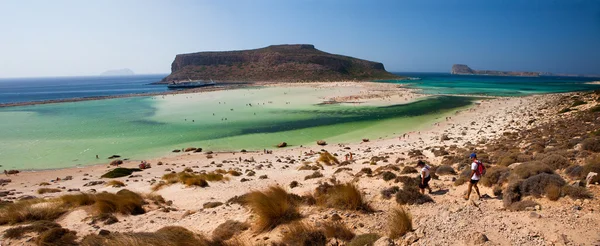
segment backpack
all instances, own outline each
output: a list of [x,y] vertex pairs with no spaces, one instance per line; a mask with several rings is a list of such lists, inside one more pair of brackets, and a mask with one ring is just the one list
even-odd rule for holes
[[482,164],[482,162],[478,160],[476,161],[477,167],[475,171],[476,174],[481,177],[482,176],[486,174],[486,168],[484,164]]

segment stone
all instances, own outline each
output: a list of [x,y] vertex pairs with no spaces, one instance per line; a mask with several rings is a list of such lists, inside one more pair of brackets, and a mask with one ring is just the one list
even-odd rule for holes
[[110,231],[102,229],[101,229],[98,234],[98,235],[102,236],[106,236],[110,234]]
[[332,215],[331,218],[332,221],[338,221],[342,220],[341,216],[340,216],[336,213]]
[[586,178],[586,186],[589,186],[592,181],[594,178],[594,177],[598,175],[599,174],[595,172],[592,172],[588,173],[588,174]]
[[483,244],[489,240],[485,234],[478,232],[474,232],[476,233],[471,234],[469,238],[470,244],[475,245],[479,245]]
[[374,242],[373,246],[393,246],[396,244],[389,238],[384,236],[378,239],[378,240]]
[[541,215],[537,214],[539,213],[531,212],[529,216],[531,218],[541,218]]
[[277,145],[278,148],[282,148],[287,146],[287,143],[286,142],[282,142]]
[[316,145],[321,145],[322,146],[327,145],[326,141],[322,140],[318,140],[316,143],[318,144]]

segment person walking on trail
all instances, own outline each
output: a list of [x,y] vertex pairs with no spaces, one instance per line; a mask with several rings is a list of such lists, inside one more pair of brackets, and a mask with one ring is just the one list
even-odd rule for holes
[[422,160],[418,160],[417,167],[421,168],[420,173],[421,181],[418,186],[419,186],[421,193],[424,194],[426,188],[428,189],[429,193],[433,193],[429,185],[429,181],[431,180],[430,171],[430,166],[426,165]]
[[468,189],[467,193],[464,197],[465,200],[469,200],[470,196],[473,186],[480,200],[481,198],[480,192],[477,185],[481,177],[485,172],[485,166],[480,162],[482,161],[477,160],[477,156],[475,152],[470,155],[471,162],[472,160],[471,167],[471,173],[470,177],[471,177],[470,181],[468,185]]

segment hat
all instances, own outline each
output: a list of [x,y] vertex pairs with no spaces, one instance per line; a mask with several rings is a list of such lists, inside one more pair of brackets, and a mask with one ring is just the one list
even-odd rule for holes
[[470,156],[470,158],[476,158],[477,157],[476,153],[472,153]]
[[426,164],[421,160],[420,159],[417,163],[417,166],[424,165]]

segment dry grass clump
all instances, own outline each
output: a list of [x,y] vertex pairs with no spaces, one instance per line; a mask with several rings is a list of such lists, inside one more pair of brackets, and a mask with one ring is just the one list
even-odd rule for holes
[[338,239],[344,241],[348,241],[352,240],[355,236],[355,234],[342,223],[340,222],[327,222],[323,224],[323,231],[326,237],[329,238],[333,238]]
[[599,174],[599,175],[595,176],[591,181],[591,183],[600,183],[600,155],[595,156],[587,159],[586,163],[583,167],[581,178],[586,178],[589,173],[591,172],[595,172]]
[[384,181],[388,181],[396,178],[398,176],[392,172],[388,171],[387,171],[382,174],[382,177]]
[[108,182],[107,181],[106,186],[111,186],[117,188],[126,186],[124,185],[126,184],[122,182],[117,180],[112,180]]
[[578,165],[574,164],[576,165],[571,165],[565,169],[565,174],[569,177],[574,179],[581,178],[583,175],[584,168],[582,166]]
[[534,161],[535,162],[532,162],[524,163],[516,167],[512,170],[512,174],[516,175],[518,178],[522,179],[526,179],[530,177],[541,173],[554,174],[554,173],[553,169],[546,165],[542,163]]
[[358,235],[351,240],[347,245],[348,246],[359,246],[372,245],[381,237],[379,234],[373,233],[367,233],[369,234],[364,234]]
[[563,191],[564,195],[568,196],[573,199],[589,199],[593,198],[592,194],[584,187],[567,185],[562,188],[562,193]]
[[455,175],[457,174],[455,170],[451,166],[447,165],[443,165],[436,168],[434,173],[438,175]]
[[470,167],[465,166],[461,171],[457,179],[455,180],[454,185],[457,186],[461,185],[470,180],[471,179],[470,174],[472,173],[472,169],[471,171]]
[[226,172],[232,176],[240,176],[243,174],[239,172],[234,170],[228,170],[230,171]]
[[586,150],[594,152],[600,152],[600,138],[598,137],[594,137],[596,138],[588,138],[584,140],[581,144],[583,149]]
[[61,189],[53,188],[41,188],[37,190],[38,195],[39,194],[54,193],[55,193],[63,191]]
[[389,199],[401,189],[397,186],[393,186],[382,190],[381,189],[381,194],[384,199]]
[[494,166],[489,168],[488,168],[485,175],[481,178],[479,183],[487,187],[491,187],[494,185],[501,185],[508,180],[509,174],[510,176],[510,171],[507,167],[501,166]]
[[318,205],[331,208],[343,209],[352,210],[359,210],[369,212],[373,209],[367,204],[358,188],[354,184],[350,183],[330,185],[326,183],[318,187],[315,192],[314,196]]
[[5,205],[0,210],[0,225],[21,223],[24,222],[39,221],[43,220],[52,221],[59,217],[67,211],[59,202],[52,202],[40,199],[31,199]]
[[94,196],[95,203],[94,204],[94,209],[97,214],[110,213],[119,213],[127,215],[136,215],[145,213],[145,211],[142,207],[145,203],[143,197],[138,194],[128,190],[124,189],[113,194],[105,192],[96,194]]
[[401,176],[400,176],[395,179],[396,184],[397,183],[399,182],[402,183],[404,186],[405,187],[411,186],[416,188],[421,181],[421,179],[417,177]]
[[414,167],[410,166],[406,166],[402,169],[401,174],[403,174],[418,173],[418,172]]
[[305,176],[304,180],[312,179],[317,178],[323,177],[323,174],[318,171],[313,172],[312,174]]
[[521,200],[522,196],[520,187],[523,182],[523,180],[512,180],[507,186],[502,193],[503,200],[503,204],[505,208],[509,208],[512,204]]
[[218,226],[212,233],[212,240],[215,241],[225,241],[242,232],[243,231],[247,230],[251,227],[246,223],[232,220],[228,220]]
[[286,245],[293,246],[303,246],[307,245],[316,246],[325,246],[327,242],[327,239],[323,231],[319,230],[313,226],[304,223],[296,222],[287,227],[287,233],[282,234],[281,242]]
[[79,244],[75,240],[77,239],[76,232],[67,229],[61,228],[52,228],[45,231],[38,236],[35,241],[37,245],[44,246],[70,246],[72,245],[75,246]]
[[321,152],[318,159],[317,158],[317,163],[323,163],[326,165],[335,165],[333,164],[339,165],[340,163],[338,159],[327,151],[323,151],[325,152]]
[[570,165],[570,163],[568,159],[562,156],[554,154],[552,154],[543,158],[541,162],[542,163],[550,167],[550,168],[554,170],[559,169],[563,169]]
[[549,200],[553,201],[557,201],[561,196],[561,187],[557,185],[552,184],[547,186],[546,185],[545,192],[546,196]]
[[506,207],[511,211],[524,211],[528,208],[533,208],[538,205],[539,205],[538,203],[530,200],[523,200],[525,201],[520,201],[512,203],[509,207]]
[[22,237],[24,234],[33,232],[38,233],[38,234],[53,228],[61,228],[61,226],[55,222],[42,220],[43,221],[36,221],[30,224],[31,225],[21,226],[15,227],[7,229],[4,233],[4,237],[7,238],[16,239]]
[[299,213],[296,205],[289,194],[282,188],[278,186],[272,186],[264,191],[255,191],[247,194],[245,199],[246,203],[252,210],[256,217],[255,225],[258,232],[262,232],[270,230],[281,224],[287,223],[300,218],[301,216]]
[[405,186],[403,189],[399,190],[396,194],[396,202],[401,205],[410,204],[408,205],[418,204],[422,204],[430,202],[434,202],[432,198],[430,196],[420,193],[417,186]]
[[539,197],[544,194],[549,186],[553,186],[562,187],[567,183],[558,175],[554,174],[541,173],[534,176],[530,177],[523,181],[523,182],[520,186],[522,195],[530,195],[534,196]]
[[77,194],[72,194],[64,195],[58,198],[60,199],[65,206],[70,207],[77,207],[91,205],[95,203],[95,195],[86,193],[81,193]]
[[112,233],[106,236],[94,235],[93,234],[85,236],[81,242],[81,246],[117,245],[122,246],[140,246],[144,245],[153,246],[201,246],[206,246],[219,245],[219,242],[213,242],[207,239],[203,236],[192,232],[182,227],[176,226],[166,226],[153,233],[144,232],[130,233]]
[[413,229],[412,221],[412,217],[410,213],[403,207],[392,209],[389,216],[388,224],[389,236],[392,239],[396,239],[403,236],[408,232],[412,231]]
[[192,186],[205,187],[209,186],[207,181],[218,181],[223,180],[223,175],[216,173],[208,173],[199,175],[187,172],[181,172],[179,173],[171,173],[163,175],[162,180],[163,178],[164,182],[161,181],[152,187],[152,191],[156,191],[168,185],[179,183],[183,184],[189,187]]

